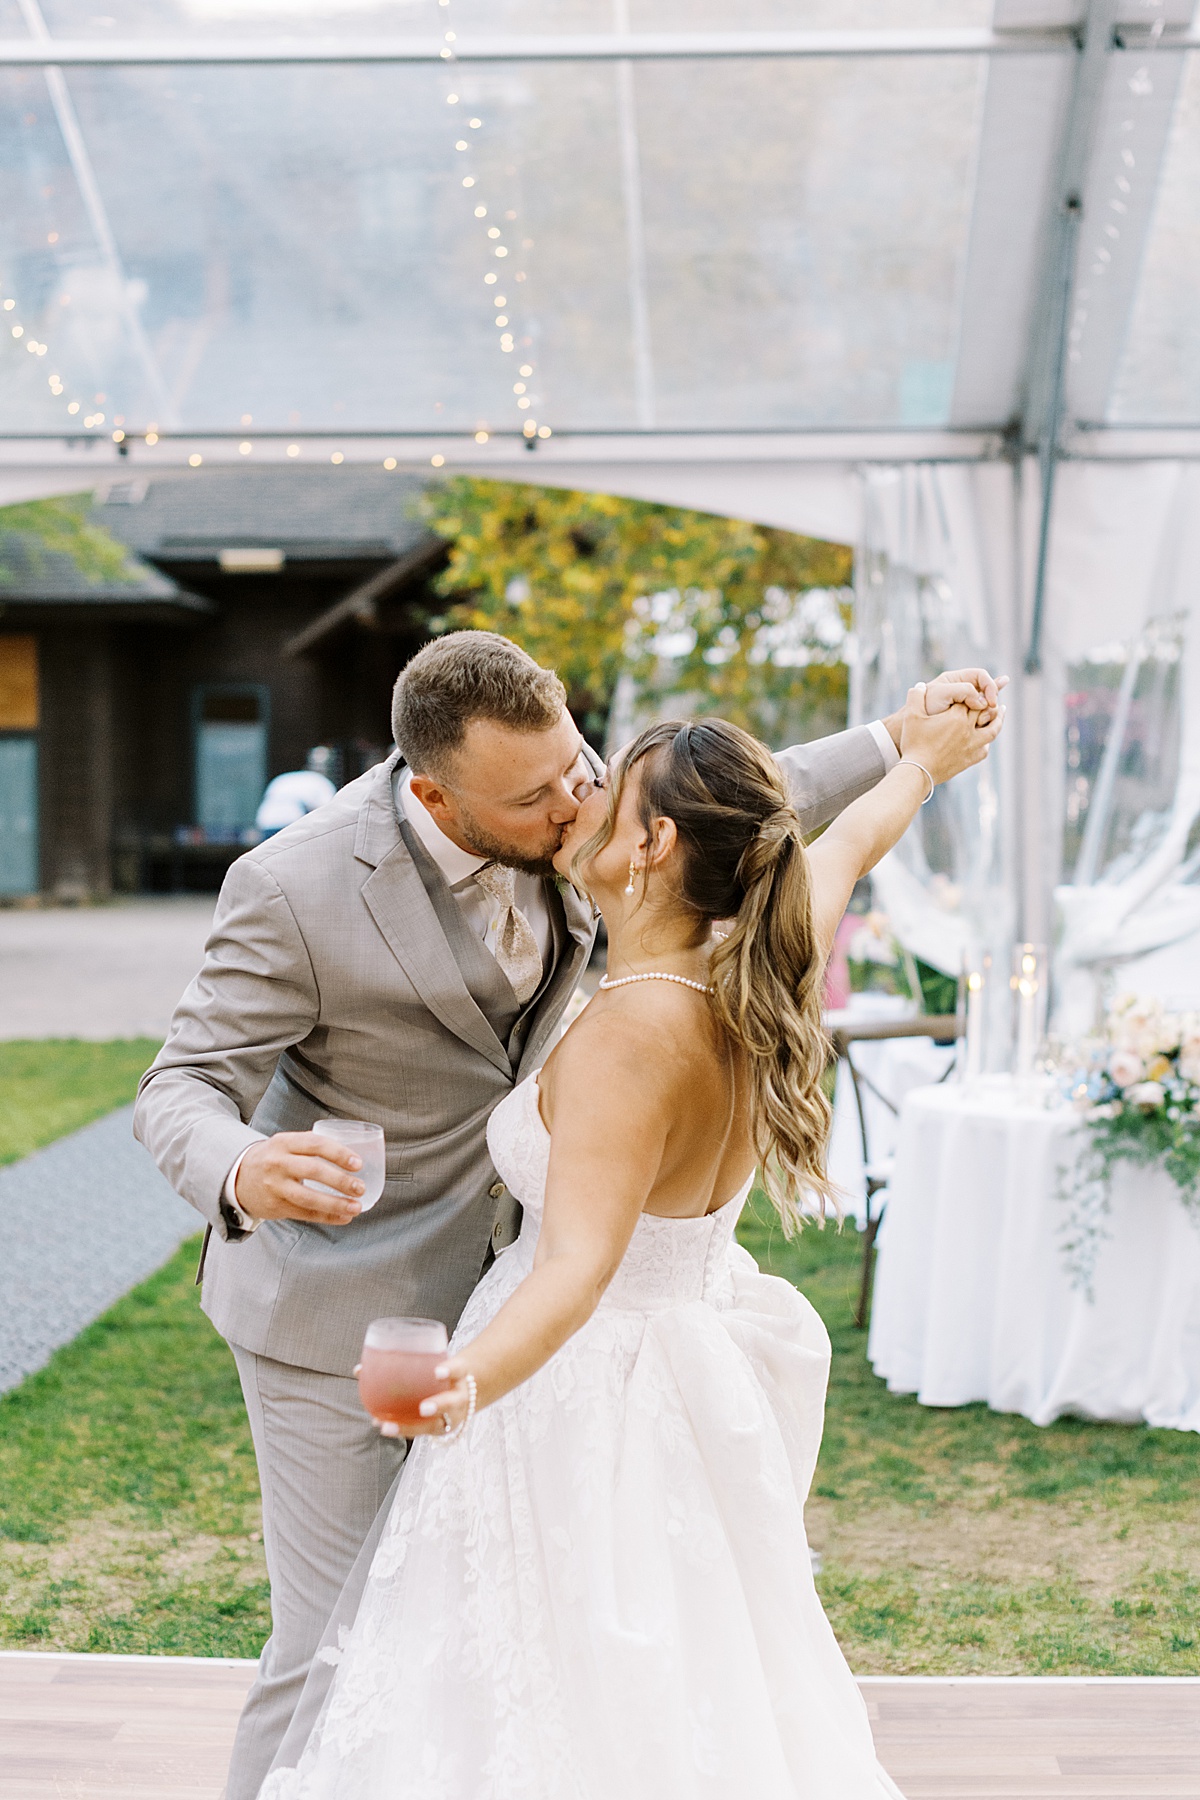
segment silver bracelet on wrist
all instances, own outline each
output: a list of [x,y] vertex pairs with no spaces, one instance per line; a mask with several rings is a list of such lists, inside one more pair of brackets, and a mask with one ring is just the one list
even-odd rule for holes
[[932,799],[936,786],[934,779],[928,769],[916,759],[903,755],[899,760],[899,764],[906,764],[918,768],[925,777],[929,784],[928,791],[921,802],[922,806],[926,804]]
[[475,1414],[477,1401],[477,1383],[474,1375],[468,1372],[463,1378],[468,1394],[468,1404],[466,1416],[458,1426],[454,1427],[449,1424],[448,1415],[442,1415],[447,1428],[441,1435],[439,1441],[447,1444],[456,1440],[464,1434],[470,1425]]

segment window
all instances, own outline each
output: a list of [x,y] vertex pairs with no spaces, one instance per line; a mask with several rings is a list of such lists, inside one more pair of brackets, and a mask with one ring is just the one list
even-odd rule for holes
[[252,826],[266,784],[268,692],[261,686],[214,686],[199,690],[196,699],[195,777],[196,822],[211,838],[233,837]]

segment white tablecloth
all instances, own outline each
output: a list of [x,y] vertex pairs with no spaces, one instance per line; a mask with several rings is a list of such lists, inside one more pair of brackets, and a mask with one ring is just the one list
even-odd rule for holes
[[904,1101],[895,1171],[881,1231],[869,1346],[873,1366],[895,1392],[912,1393],[929,1406],[956,1406],[980,1400],[1045,1425],[1064,1413],[1200,1431],[1200,1229],[1167,1176],[1121,1163],[1114,1172],[1111,1209],[1092,1272],[1093,1299],[1073,1283],[1062,1253],[1069,1206],[1056,1196],[1059,1166],[1071,1163],[1080,1142],[1075,1114],[1020,1105],[1002,1092],[969,1093],[959,1086],[916,1089]]

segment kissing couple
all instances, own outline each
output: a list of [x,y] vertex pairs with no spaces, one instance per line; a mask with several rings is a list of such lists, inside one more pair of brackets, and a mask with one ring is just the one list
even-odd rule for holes
[[[772,755],[745,731],[714,718],[653,724],[605,768],[582,740],[559,680],[504,637],[468,630],[432,641],[408,663],[394,688],[394,755],[231,866],[203,963],[140,1090],[134,1128],[176,1188],[207,1218],[202,1305],[236,1357],[258,1459],[273,1625],[236,1737],[226,1800],[871,1800],[897,1792],[876,1761],[864,1706],[815,1593],[802,1513],[820,1442],[830,1349],[823,1323],[791,1284],[760,1274],[733,1234],[756,1173],[787,1229],[827,1198],[821,1009],[825,961],[854,885],[899,838],[936,785],[984,758],[1003,721],[995,682],[981,669],[939,676],[891,718]],[[454,1337],[413,1442],[381,1433],[363,1409],[353,1375],[368,1322],[381,1314],[440,1319]],[[377,1122],[387,1138],[384,1195],[365,1211],[357,1156],[309,1128],[324,1115]],[[597,993],[565,1034],[559,1024],[593,947],[597,913],[608,928],[608,968]]]

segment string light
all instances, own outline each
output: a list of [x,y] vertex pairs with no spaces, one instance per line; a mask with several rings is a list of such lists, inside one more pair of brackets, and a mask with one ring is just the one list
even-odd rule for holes
[[249,455],[253,452],[253,444],[248,441],[243,441],[238,445],[239,453],[244,456]]
[[[1134,192],[1130,174],[1136,167],[1136,154],[1127,141],[1119,150],[1107,210],[1122,217],[1128,213],[1127,198]],[[1068,359],[1072,364],[1082,361],[1082,345],[1088,320],[1092,290],[1090,286],[1077,289],[1068,335]],[[1114,244],[1120,241],[1121,227],[1109,220],[1104,220],[1091,253],[1090,280],[1101,280],[1108,274],[1113,264],[1113,252],[1102,239],[1107,238]],[[1141,64],[1127,82],[1135,103],[1153,96],[1154,86],[1148,64]],[[1151,55],[1157,50],[1165,24],[1162,0],[1150,0],[1160,13],[1150,27],[1149,46]],[[1119,130],[1122,135],[1137,132],[1137,119],[1132,112],[1120,122]]]
[[189,466],[196,468],[202,465],[203,459],[199,453],[191,453],[188,458]]
[[344,455],[340,451],[336,451],[331,455],[330,462],[338,466],[344,462]]
[[[48,344],[31,335],[24,344],[27,353],[38,358],[46,356],[49,348]],[[46,379],[51,395],[57,399],[62,397],[65,387],[57,370],[52,370]],[[92,430],[106,422],[104,412],[96,412],[83,417],[84,428]],[[124,418],[119,415],[112,421],[117,428],[112,433],[112,441],[118,444],[125,443]],[[26,338],[25,328],[18,320],[10,328],[12,338],[18,342]],[[6,296],[0,304],[5,312],[13,312],[18,304],[15,296]],[[74,400],[67,404],[66,413],[73,418],[81,412],[81,402]],[[70,296],[62,295],[61,304],[68,305]],[[97,402],[105,401],[106,396],[102,393],[95,396]],[[49,242],[57,241],[57,233],[51,233]],[[157,435],[152,441],[157,442]]]
[[289,444],[286,449],[286,453],[288,457],[296,457],[300,455],[301,451],[299,444]]
[[144,437],[144,443],[148,446],[152,447],[158,443],[159,439],[158,433],[152,430],[147,430]]
[[[491,301],[496,310],[495,324],[500,334],[498,343],[501,354],[513,354],[517,348],[506,295],[494,294]],[[534,397],[527,394],[526,383],[534,374],[532,363],[524,363],[520,371],[522,380],[512,386],[518,410],[524,412],[534,406]],[[485,227],[495,260],[504,261],[508,258],[510,247],[502,241],[503,233],[498,225],[492,224]],[[531,448],[537,438],[550,436],[550,427],[539,427],[533,419],[523,419],[521,433]],[[476,220],[488,219],[489,207],[481,201],[472,208]],[[482,278],[486,286],[495,287],[500,279],[496,271],[487,269]],[[471,149],[470,141],[460,136],[454,139],[455,152],[462,153]],[[471,130],[482,130],[485,122],[481,116],[471,116],[467,123]],[[476,175],[469,174],[461,179],[465,190],[478,186]],[[503,218],[514,225],[517,220],[517,210],[510,208],[503,212]],[[457,105],[461,97],[455,91],[446,94],[447,105]],[[488,432],[481,427],[475,434],[475,442],[488,442]],[[533,249],[533,239],[525,238],[520,241],[523,250]],[[445,40],[448,45],[456,41],[454,31],[446,30]],[[517,282],[525,282],[527,271],[521,270],[514,275]],[[445,459],[435,456],[431,460],[434,467],[442,467]],[[449,7],[450,0],[439,0],[439,4]]]
[[383,466],[385,470],[392,471],[397,467],[397,459],[393,457],[384,458]]
[[430,459],[432,467],[439,468],[444,467],[445,458],[442,454],[433,454]]

